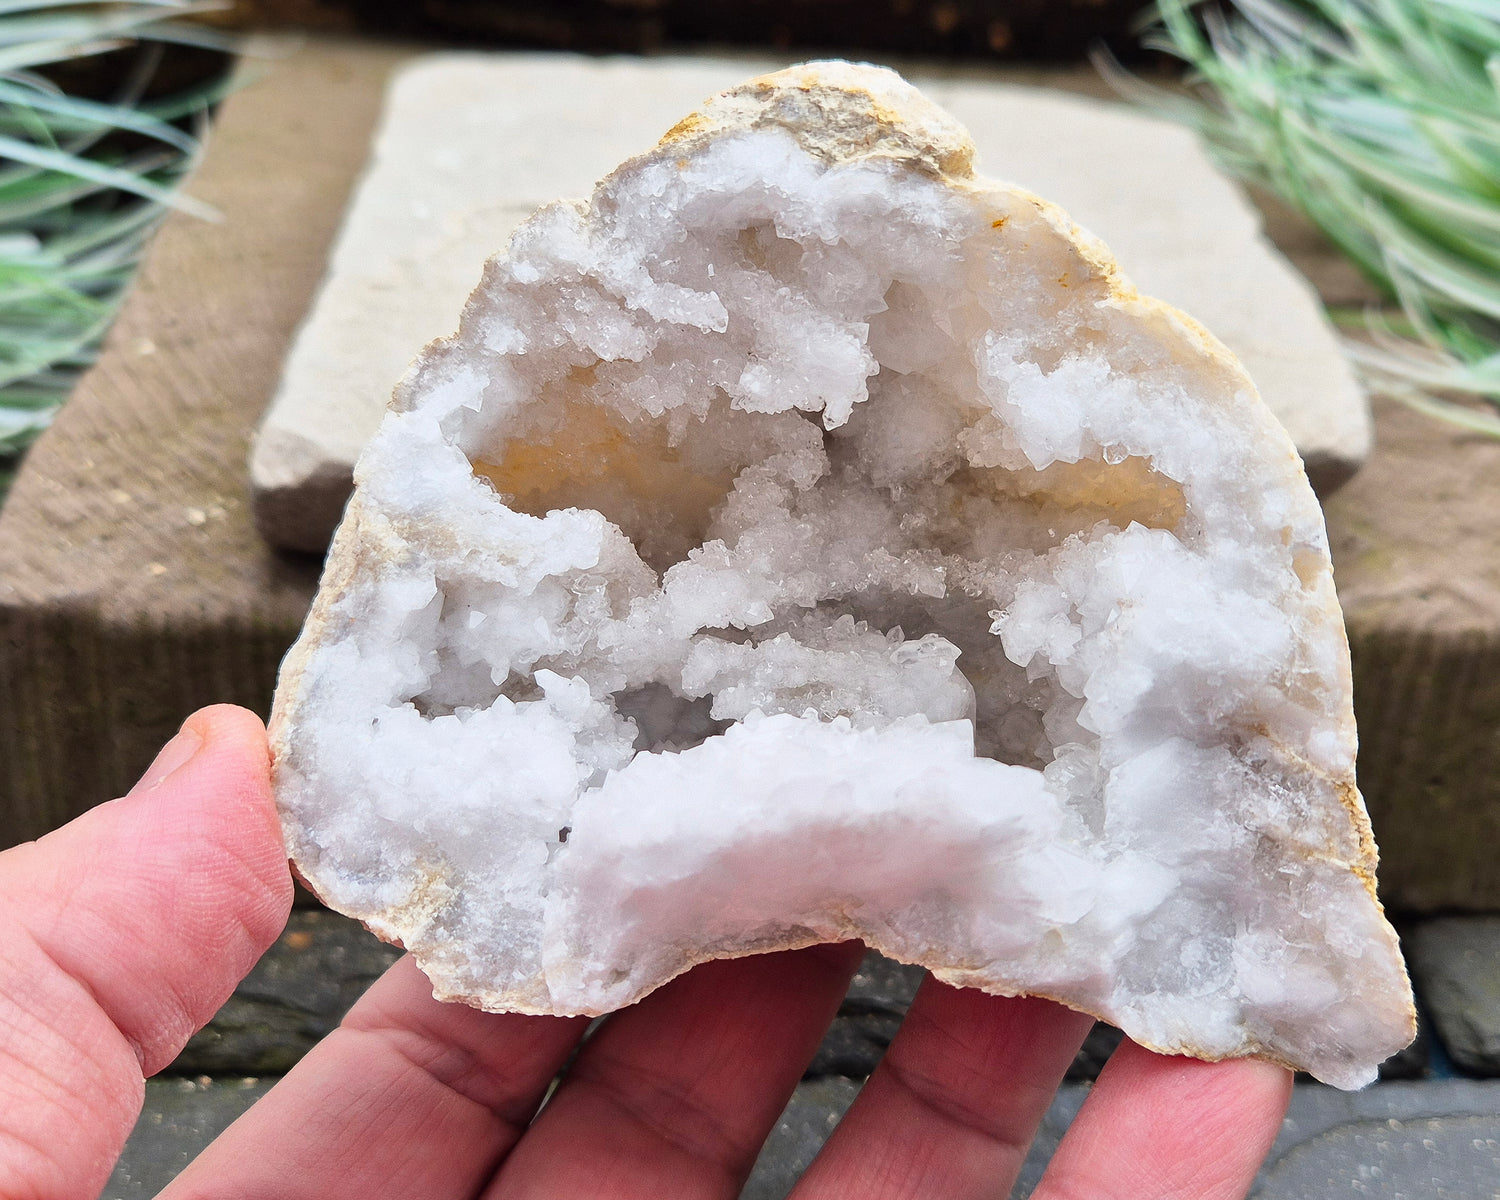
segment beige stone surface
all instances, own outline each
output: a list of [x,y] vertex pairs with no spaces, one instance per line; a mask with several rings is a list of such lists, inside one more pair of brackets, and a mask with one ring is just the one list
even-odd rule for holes
[[[325,547],[352,484],[352,465],[406,366],[428,340],[449,333],[486,257],[503,247],[512,229],[540,204],[564,196],[581,196],[620,161],[645,149],[704,98],[775,64],[739,59],[596,60],[556,55],[439,54],[409,64],[394,80],[366,174],[351,207],[315,306],[299,335],[251,456],[251,480],[259,527],[276,544],[312,551]],[[980,173],[1019,184],[1062,206],[1111,248],[1136,286],[1191,313],[1235,350],[1302,452],[1315,485],[1326,494],[1350,476],[1370,451],[1369,410],[1310,287],[1261,234],[1259,213],[1213,168],[1191,134],[1115,103],[952,73],[912,79],[972,131]]]

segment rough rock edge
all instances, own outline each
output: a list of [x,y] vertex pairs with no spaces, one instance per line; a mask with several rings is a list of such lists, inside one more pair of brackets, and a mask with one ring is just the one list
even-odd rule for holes
[[[957,190],[978,195],[1004,193],[1030,203],[1108,293],[1105,301],[1158,328],[1163,341],[1176,344],[1175,358],[1200,359],[1203,372],[1229,375],[1235,399],[1261,410],[1263,435],[1284,447],[1284,486],[1302,490],[1308,503],[1316,504],[1298,453],[1236,357],[1200,323],[1169,304],[1138,294],[1102,241],[1080,228],[1061,208],[1018,187],[973,176],[973,144],[960,124],[896,75],[835,61],[806,64],[760,77],[715,96],[667,132],[653,150],[625,161],[612,175],[670,156],[686,156],[720,135],[775,125],[793,134],[803,148],[830,163],[889,157],[936,177]],[[302,635],[283,662],[269,728],[273,771],[289,749],[287,731],[297,720],[305,662],[324,637],[333,605],[354,578],[392,555],[378,527],[385,522],[379,514],[367,513],[357,490],[333,541],[319,590]],[[383,940],[401,947],[429,923],[432,892],[448,886],[437,872],[414,884],[405,903],[384,911],[347,911]],[[1334,779],[1308,766],[1309,774],[1323,774],[1337,793],[1361,848],[1358,861],[1346,861],[1330,847],[1323,858],[1356,874],[1381,914],[1376,885],[1377,851],[1368,815],[1353,778]],[[461,1002],[484,1011],[552,1015],[603,1015],[563,1012],[530,998],[546,994],[544,978],[512,991],[473,993],[452,989],[430,974],[436,999]],[[923,964],[941,981],[999,995],[1042,995],[972,966]],[[683,971],[703,962],[806,947],[833,939],[806,932],[758,944],[748,944],[695,958]],[[326,894],[317,882],[316,853],[284,810],[283,825],[295,871],[317,896]],[[1323,577],[1322,613],[1348,646],[1329,565]],[[1163,1046],[1141,1042],[1147,1049],[1215,1061],[1223,1059],[1185,1043]],[[1256,1046],[1232,1057],[1257,1057],[1294,1069],[1301,1067]],[[846,934],[889,956],[889,951],[846,918]],[[1394,931],[1388,926],[1388,950],[1410,983]],[[1352,706],[1345,706],[1339,724],[1344,739],[1354,739]],[[1409,1041],[1416,1033],[1415,1009],[1408,1007]],[[1353,689],[1347,665],[1341,679],[1346,694]],[[417,964],[427,970],[427,956],[416,950]],[[402,408],[400,388],[390,408]]]

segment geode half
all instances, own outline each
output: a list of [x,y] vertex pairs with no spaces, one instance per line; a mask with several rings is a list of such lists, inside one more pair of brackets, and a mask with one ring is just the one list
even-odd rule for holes
[[600,183],[590,200],[542,208],[488,266],[454,337],[431,346],[408,373],[366,454],[307,629],[284,665],[272,725],[277,793],[294,864],[324,900],[412,951],[441,996],[493,1010],[597,1014],[625,1006],[701,960],[851,938],[991,993],[1044,995],[1112,1021],[1145,1046],[1212,1059],[1258,1054],[1350,1087],[1413,1035],[1410,985],[1374,892],[1375,847],[1355,784],[1349,662],[1321,515],[1292,446],[1228,351],[1183,314],[1134,293],[1102,246],[1037,197],[974,176],[966,132],[889,71],[821,62],[762,78],[720,95]]

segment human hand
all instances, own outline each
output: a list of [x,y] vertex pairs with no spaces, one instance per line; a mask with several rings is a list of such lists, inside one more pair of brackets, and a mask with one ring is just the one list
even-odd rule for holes
[[[163,1196],[349,1200],[395,1197],[733,1198],[838,1005],[861,954],[854,943],[703,965],[607,1021],[586,1044],[539,1118],[536,1107],[586,1027],[586,1020],[485,1013],[433,1000],[425,978],[404,958],[370,989],[335,1032],[182,1174]],[[13,917],[0,956],[0,1197],[69,1198],[96,1195],[142,1104],[142,1076],[163,1067],[218,1006],[284,924],[291,890],[270,799],[263,732],[250,714],[220,707],[190,719],[188,742],[174,741],[128,797],[99,808],[38,843],[0,854],[0,906]],[[1006,1196],[1055,1089],[1091,1020],[1045,1000],[996,998],[927,981],[879,1069],[796,1190],[797,1199]],[[1126,1042],[1107,1065],[1034,1195],[1042,1198],[1242,1197],[1276,1133],[1290,1093],[1290,1073],[1254,1060],[1214,1064],[1157,1056]]]
[[99,806],[43,839],[0,852],[0,913],[5,917],[0,946],[0,1196],[10,1200],[82,1200],[99,1194],[142,1107],[145,1077],[168,1065],[194,1031],[207,1022],[285,924],[293,892],[269,790],[269,759],[264,730],[254,715],[225,705],[194,714],[127,796]]

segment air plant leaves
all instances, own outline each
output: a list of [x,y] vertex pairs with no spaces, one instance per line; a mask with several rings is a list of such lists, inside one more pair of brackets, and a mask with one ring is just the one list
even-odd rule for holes
[[1144,42],[1188,62],[1198,97],[1167,94],[1111,69],[1123,91],[1199,131],[1227,168],[1278,192],[1305,211],[1366,274],[1405,308],[1416,342],[1382,330],[1372,346],[1351,343],[1350,351],[1372,385],[1477,432],[1500,436],[1500,415],[1435,394],[1458,392],[1500,403],[1500,0],[1234,0],[1209,8],[1194,0],[1159,0]]
[[[180,42],[225,46],[217,32],[184,24],[180,19],[222,6],[199,0],[0,0],[0,456],[18,454],[45,427],[95,353],[154,229],[172,208],[211,218],[214,210],[177,189],[196,159],[200,140],[181,120],[205,109],[218,97],[219,84],[207,83],[149,104],[139,97],[143,78],[132,78],[110,102],[69,96],[38,71],[48,67],[133,44]],[[0,462],[0,496],[4,490],[4,464]]]

